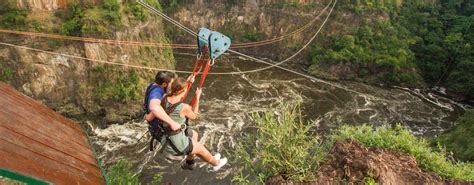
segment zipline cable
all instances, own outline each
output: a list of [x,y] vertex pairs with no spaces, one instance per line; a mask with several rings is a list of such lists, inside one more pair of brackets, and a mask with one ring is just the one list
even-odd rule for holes
[[0,45],[19,48],[22,49],[29,50],[42,53],[46,53],[52,55],[56,55],[71,58],[100,63],[106,64],[115,65],[132,68],[159,71],[168,71],[178,73],[190,74],[193,72],[187,71],[177,70],[161,68],[150,67],[135,65],[113,62],[102,60],[94,59],[78,56],[60,53],[49,51],[23,46],[0,42]]

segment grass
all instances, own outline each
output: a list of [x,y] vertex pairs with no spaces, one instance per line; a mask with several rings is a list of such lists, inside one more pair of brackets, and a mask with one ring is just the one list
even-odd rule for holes
[[[133,172],[132,172],[131,168],[131,164],[126,160],[122,159],[113,165],[109,167],[107,174],[108,180],[109,180],[108,184],[119,185],[140,185],[139,176]],[[157,185],[161,184],[162,178],[161,174],[158,173],[153,176],[152,180],[151,185]]]
[[137,174],[136,176],[131,170],[131,166],[128,161],[124,160],[119,160],[116,164],[112,165],[108,170],[107,174],[109,182],[109,184],[123,185],[128,184],[140,184]]
[[474,161],[474,110],[467,110],[465,114],[456,121],[456,126],[452,129],[444,133],[439,136],[433,141],[433,145],[440,145],[446,148],[446,150],[453,152],[454,156],[458,159],[468,161]]
[[[393,127],[386,125],[379,127],[375,127],[367,125],[357,126],[343,126],[336,130],[322,143],[317,133],[310,133],[311,123],[303,123],[298,105],[282,105],[273,112],[266,112],[253,115],[256,130],[246,133],[234,152],[233,156],[239,156],[232,160],[241,168],[233,179],[235,183],[250,184],[265,183],[270,177],[281,176],[286,180],[297,182],[309,182],[315,180],[314,174],[318,169],[321,162],[326,159],[326,154],[336,141],[350,139],[355,140],[367,147],[375,147],[395,150],[415,157],[419,166],[423,171],[436,173],[445,179],[474,180],[474,165],[470,163],[454,162],[448,159],[446,152],[431,149],[429,141],[415,137],[408,129],[398,125]],[[364,179],[368,184],[376,184],[374,177],[369,176]]]
[[[240,156],[236,160],[242,168],[240,174],[233,179],[236,182],[249,184],[252,182],[264,183],[270,177],[278,175],[282,175],[286,180],[301,181],[310,181],[315,179],[313,172],[318,168],[319,162],[322,160],[323,152],[322,148],[317,147],[320,140],[318,136],[312,136],[310,132],[311,125],[304,124],[300,118],[300,111],[299,106],[283,105],[278,108],[284,110],[281,114],[276,114],[269,112],[252,115],[258,129],[255,133],[245,135],[242,142],[237,146],[234,156]],[[250,176],[255,173],[255,177]]]

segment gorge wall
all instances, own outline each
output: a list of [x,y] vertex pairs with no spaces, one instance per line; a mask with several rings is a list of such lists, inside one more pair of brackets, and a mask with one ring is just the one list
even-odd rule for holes
[[[272,44],[239,49],[236,50],[249,54],[255,54],[260,57],[266,57],[275,60],[287,57],[302,46],[316,31],[326,16],[329,8],[323,11],[330,2],[329,0],[317,1],[309,1],[305,0],[295,1],[281,1],[269,0],[261,1],[257,0],[237,1],[214,0],[204,2],[200,0],[179,2],[177,5],[170,1],[161,1],[165,11],[175,19],[192,29],[197,30],[201,27],[206,27],[223,33],[231,37],[233,44],[253,42],[270,39],[290,33],[300,28],[316,18],[316,21],[303,31],[296,34],[288,38]],[[173,30],[167,32],[175,43],[191,43],[196,39],[168,23]]]
[[[79,117],[86,115],[90,118],[94,116],[105,123],[114,122],[123,122],[139,116],[142,112],[142,95],[147,84],[153,81],[156,71],[140,70],[108,65],[95,62],[36,52],[19,48],[0,46],[0,80],[7,82],[22,92],[44,103],[55,110],[68,116]],[[9,12],[21,11],[14,20],[21,19],[26,23],[21,27],[8,27],[6,23],[1,25],[2,29],[9,29],[62,34],[68,35],[136,41],[141,41],[169,43],[164,33],[164,27],[160,19],[138,8],[137,4],[124,2],[110,5],[105,5],[101,3],[94,5],[79,4],[74,7],[63,7],[64,3],[58,0],[18,0],[16,6],[11,8]],[[173,69],[175,64],[172,50],[168,48],[162,48],[116,45],[58,40],[1,33],[0,40],[3,42],[92,59],[126,64]],[[4,17],[11,16],[5,13],[0,15]],[[112,20],[109,15],[116,16]]]

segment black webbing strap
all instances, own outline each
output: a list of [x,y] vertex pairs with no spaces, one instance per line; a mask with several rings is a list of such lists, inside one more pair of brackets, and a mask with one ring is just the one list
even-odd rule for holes
[[144,106],[144,110],[145,114],[146,114],[150,113],[148,112],[149,102],[149,94],[155,89],[160,87],[156,85],[155,86],[152,82],[152,84],[150,84],[147,88],[145,92]]

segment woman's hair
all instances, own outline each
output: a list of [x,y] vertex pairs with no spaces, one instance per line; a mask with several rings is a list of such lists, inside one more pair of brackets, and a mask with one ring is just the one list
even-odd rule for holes
[[181,77],[179,77],[175,79],[171,86],[171,92],[167,95],[170,96],[176,96],[180,94],[186,90],[187,88],[188,83],[186,79]]

